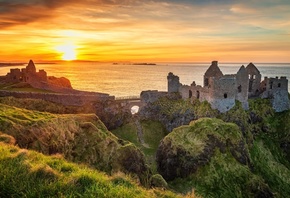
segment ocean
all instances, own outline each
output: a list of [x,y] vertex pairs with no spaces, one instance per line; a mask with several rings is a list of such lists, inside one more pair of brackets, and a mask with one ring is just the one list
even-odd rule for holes
[[[203,75],[210,65],[212,63],[158,63],[155,65],[142,65],[120,64],[89,62],[63,62],[65,63],[49,64],[36,64],[37,70],[44,69],[49,76],[64,77],[69,79],[74,89],[106,93],[117,97],[134,96],[139,96],[142,90],[152,90],[167,91],[167,76],[169,72],[172,72],[180,77],[180,82],[183,84],[189,85],[194,81],[199,85],[203,85]],[[262,75],[262,79],[267,76],[268,77],[285,76],[290,80],[290,63],[254,63],[260,71]],[[219,63],[219,67],[224,74],[236,74],[241,65],[247,66],[248,63]],[[18,68],[15,66],[11,67],[0,67],[0,76],[5,75],[12,68]],[[288,92],[290,87],[288,82]]]

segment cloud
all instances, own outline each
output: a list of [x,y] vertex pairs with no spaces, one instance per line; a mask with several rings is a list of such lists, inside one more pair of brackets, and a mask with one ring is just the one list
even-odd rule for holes
[[60,3],[54,3],[57,1],[38,1],[32,0],[24,2],[23,1],[11,0],[3,0],[5,1],[0,1],[0,28],[3,28],[17,25],[26,24],[43,18],[47,18],[53,16],[52,10],[56,8],[57,7],[63,5]]

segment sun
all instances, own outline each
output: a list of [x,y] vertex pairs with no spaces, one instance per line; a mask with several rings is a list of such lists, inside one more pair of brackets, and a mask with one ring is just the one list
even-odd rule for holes
[[76,46],[71,43],[66,43],[68,44],[61,45],[56,47],[57,51],[59,51],[62,55],[61,59],[66,61],[70,61],[75,60],[77,59],[76,50]]

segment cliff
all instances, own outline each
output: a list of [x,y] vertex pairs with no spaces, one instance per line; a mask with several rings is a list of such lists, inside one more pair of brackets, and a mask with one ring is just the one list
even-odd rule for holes
[[[162,138],[160,143],[156,150],[156,172],[162,175],[170,187],[179,192],[185,193],[194,190],[195,193],[203,197],[288,197],[290,193],[289,183],[290,173],[289,147],[290,143],[290,130],[289,125],[290,111],[286,111],[276,114],[269,99],[259,99],[249,100],[249,110],[244,110],[241,103],[237,102],[233,108],[224,114],[210,108],[210,103],[205,102],[193,101],[193,104],[189,101],[165,97],[159,99],[143,108],[139,115],[141,122],[147,122],[153,120],[162,123],[170,133]],[[146,130],[156,132],[151,135],[155,140],[160,127],[156,126]],[[152,154],[146,153],[147,158]],[[132,136],[126,138],[131,141]],[[143,133],[148,133],[144,129]],[[137,133],[137,127],[134,132]]]
[[[46,154],[53,154],[60,153],[68,160],[87,164],[96,169],[112,174],[119,171],[132,175],[145,186],[154,186],[172,189],[177,192],[194,196],[192,192],[203,197],[288,197],[290,193],[290,162],[289,158],[290,132],[289,124],[290,116],[290,111],[275,113],[270,100],[265,99],[249,100],[249,110],[245,111],[239,101],[232,109],[225,113],[220,113],[210,107],[209,103],[205,102],[181,100],[177,97],[164,97],[145,106],[139,114],[133,116],[131,122],[125,124],[113,131],[114,135],[108,130],[95,114],[64,114],[60,112],[75,113],[82,110],[64,106],[55,106],[49,103],[38,100],[3,98],[0,104],[0,128],[5,134],[0,136],[6,143],[17,144],[23,148],[30,148]],[[35,111],[36,108],[42,111],[54,111],[59,114]],[[26,110],[21,107],[29,108],[35,110]],[[103,112],[108,118],[108,122],[110,116]],[[9,138],[11,134],[15,138]],[[117,119],[117,115],[113,120]]]
[[22,148],[35,150],[47,155],[60,154],[66,159],[70,161],[87,164],[99,170],[111,173],[119,171],[132,174],[137,176],[142,184],[146,179],[150,179],[150,171],[147,166],[143,153],[134,145],[118,138],[111,133],[99,119],[95,114],[55,114],[44,112],[35,111],[18,108],[6,105],[0,103],[0,131],[15,138],[17,145]]

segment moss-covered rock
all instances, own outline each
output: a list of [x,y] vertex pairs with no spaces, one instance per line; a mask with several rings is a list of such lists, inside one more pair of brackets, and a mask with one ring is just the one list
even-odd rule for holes
[[156,174],[152,176],[151,179],[151,186],[153,187],[157,187],[165,189],[168,188],[168,185],[164,178],[159,174]]
[[205,197],[253,197],[257,196],[266,197],[273,197],[273,192],[265,182],[261,176],[253,174],[251,169],[253,165],[250,161],[250,153],[240,128],[235,123],[227,123],[219,119],[213,118],[202,118],[189,124],[175,129],[163,139],[158,149],[156,158],[159,172],[169,183],[170,186],[181,192],[190,192],[193,188],[199,194]]
[[165,179],[170,180],[174,179],[177,177],[186,177],[190,174],[194,173],[201,166],[208,164],[216,149],[220,149],[222,153],[230,152],[236,160],[245,165],[249,163],[249,155],[242,134],[237,125],[230,123],[226,123],[219,119],[204,118],[191,122],[190,125],[184,126],[177,128],[163,139],[158,149],[156,159],[157,157],[158,170]]
[[183,125],[189,124],[193,119],[195,119],[194,111],[194,107],[191,103],[190,101],[186,101],[182,99],[172,99],[169,97],[163,97],[161,98],[160,98],[156,101],[152,103],[149,103],[144,107],[140,110],[139,115],[141,119],[148,120],[153,120],[161,122],[165,127],[167,131],[171,131],[175,128],[180,126]]
[[114,171],[119,171],[123,172],[136,174],[140,176],[139,177],[140,181],[143,185],[148,186],[148,180],[151,176],[152,174],[150,170],[147,166],[145,161],[145,157],[143,153],[133,144],[132,143],[128,143],[128,144],[122,146],[117,149],[112,163],[112,167]]

